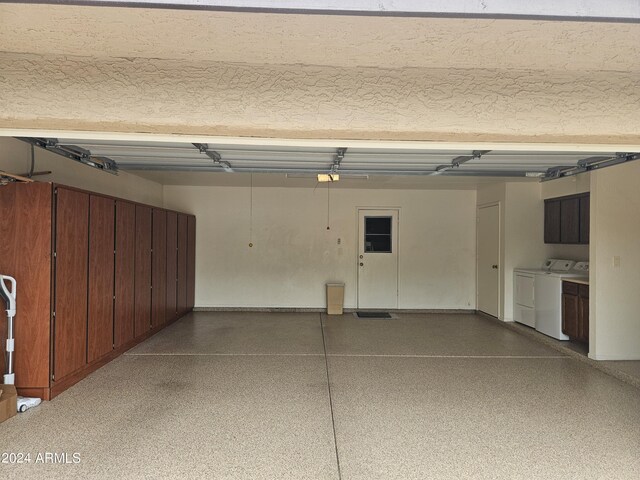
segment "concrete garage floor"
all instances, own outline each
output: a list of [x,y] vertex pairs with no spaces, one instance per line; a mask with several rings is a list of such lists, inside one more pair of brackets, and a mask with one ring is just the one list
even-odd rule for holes
[[[270,479],[534,479],[640,479],[640,390],[525,336],[477,315],[401,314],[393,320],[361,320],[349,315],[334,317],[310,313],[197,313],[187,316],[76,385],[56,399],[0,425],[0,452],[31,452],[32,464],[0,465],[1,478],[145,478]],[[46,465],[32,463],[37,452],[80,453],[80,464]]]

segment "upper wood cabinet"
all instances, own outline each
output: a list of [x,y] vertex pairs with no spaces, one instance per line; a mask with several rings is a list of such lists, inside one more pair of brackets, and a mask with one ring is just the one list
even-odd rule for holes
[[585,195],[580,197],[580,213],[579,230],[580,228],[579,236],[581,244],[589,244],[590,226],[590,195]]
[[544,242],[550,244],[589,244],[589,193],[581,194],[549,199],[545,200],[544,237]]
[[544,243],[560,243],[560,202],[559,200],[545,200],[544,232]]

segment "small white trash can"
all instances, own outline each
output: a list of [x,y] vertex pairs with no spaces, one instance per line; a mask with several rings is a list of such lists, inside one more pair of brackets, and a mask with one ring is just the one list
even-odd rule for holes
[[343,314],[344,292],[344,283],[326,283],[327,297],[327,314],[332,315],[339,315]]

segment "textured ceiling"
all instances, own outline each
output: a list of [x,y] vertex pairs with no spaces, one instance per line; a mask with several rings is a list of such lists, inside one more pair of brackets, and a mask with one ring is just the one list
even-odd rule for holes
[[488,69],[640,71],[640,24],[627,24],[498,20],[297,15],[72,6],[0,4],[0,51],[8,52],[103,57],[154,58],[233,63],[325,65],[335,67],[373,66],[383,68],[410,67]]

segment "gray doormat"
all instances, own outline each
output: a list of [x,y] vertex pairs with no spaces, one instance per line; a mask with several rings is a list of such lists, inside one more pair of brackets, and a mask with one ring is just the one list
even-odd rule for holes
[[356,312],[356,316],[359,318],[374,319],[391,319],[392,317],[388,312],[378,311],[368,311],[366,312]]

